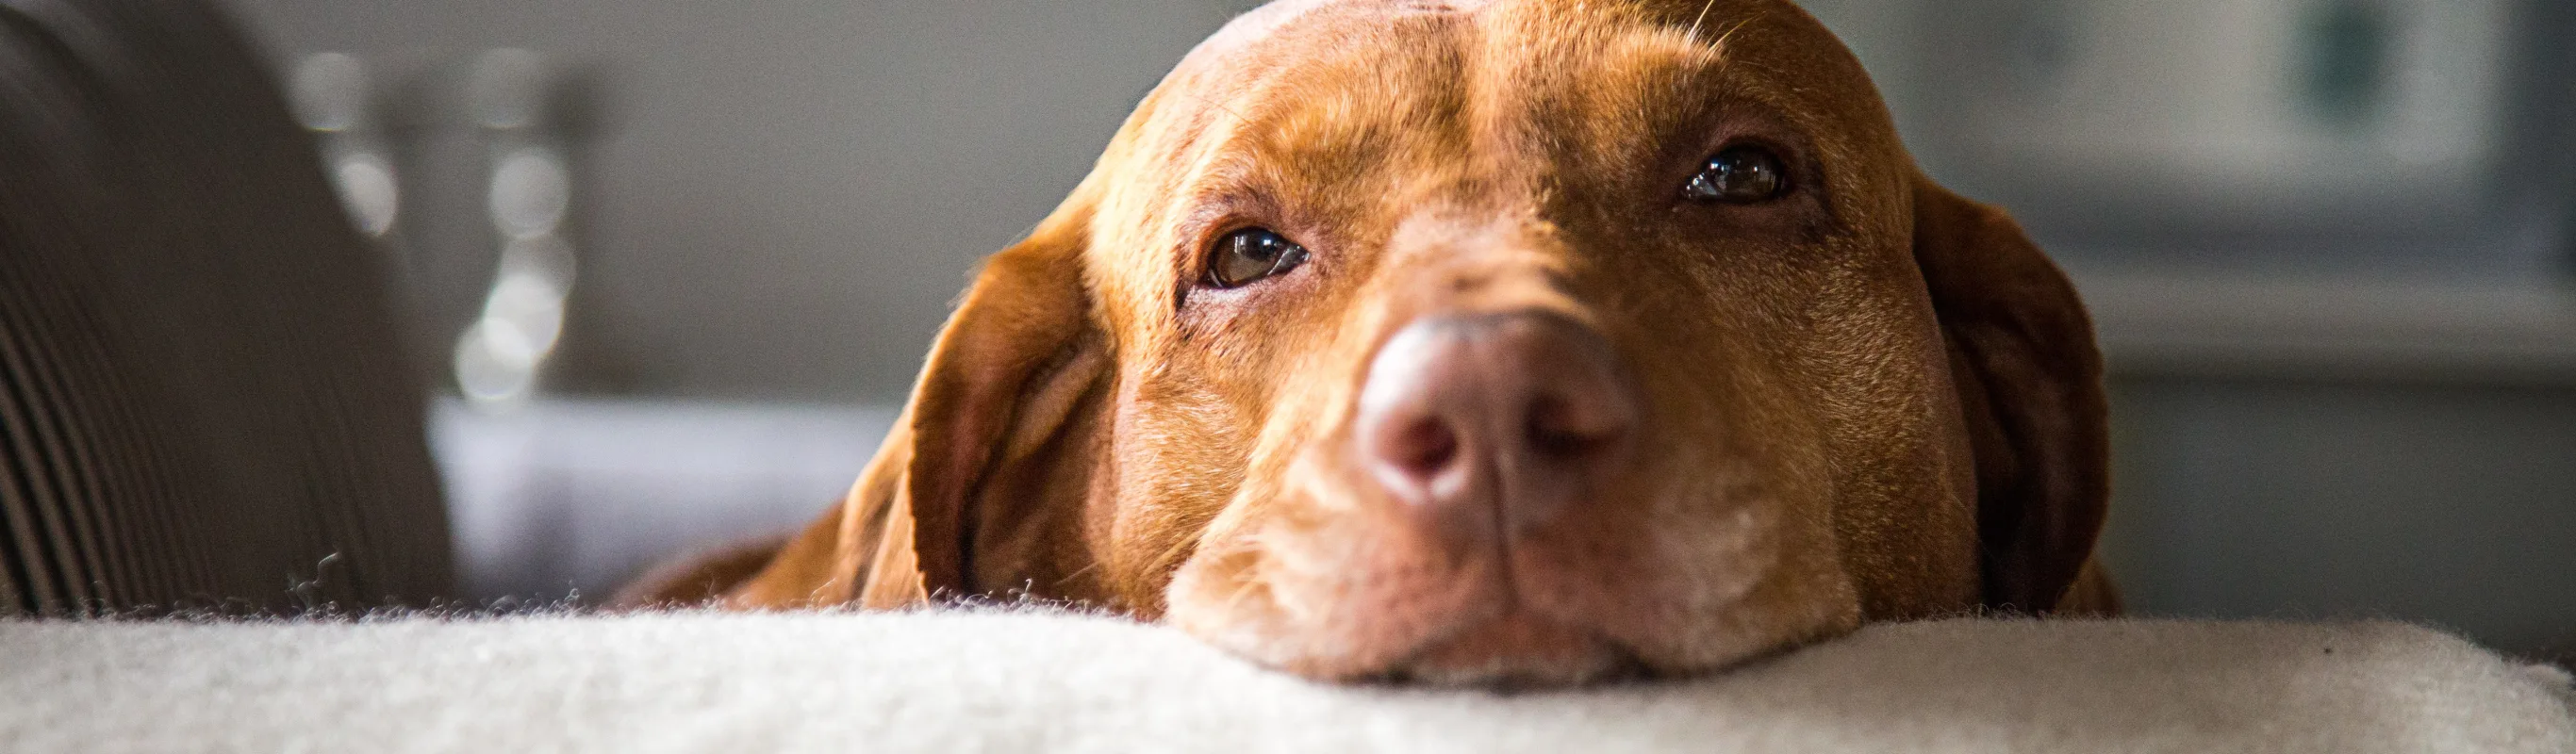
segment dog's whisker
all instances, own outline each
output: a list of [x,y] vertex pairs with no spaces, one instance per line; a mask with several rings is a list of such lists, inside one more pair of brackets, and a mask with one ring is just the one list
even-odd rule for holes
[[1225,610],[1229,613],[1235,612],[1243,601],[1251,595],[1255,589],[1265,589],[1269,586],[1267,579],[1258,573],[1258,568],[1248,569],[1246,574],[1238,578],[1238,584],[1225,601]]
[[1077,578],[1099,568],[1105,564],[1104,560],[1095,559],[1088,564],[1057,579],[1053,584],[1060,586],[1071,583]]
[[1759,13],[1741,21],[1731,28],[1711,44],[1722,51],[1731,37],[1760,18]]
[[[1698,32],[1708,15],[1712,11],[1717,0],[1707,0],[1702,9],[1686,33],[1686,38],[1694,41],[1698,40]],[[1721,37],[1720,44],[1724,41]]]

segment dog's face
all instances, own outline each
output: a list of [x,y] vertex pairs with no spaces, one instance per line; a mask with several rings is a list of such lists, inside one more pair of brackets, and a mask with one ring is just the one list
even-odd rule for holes
[[2085,561],[2101,511],[2100,393],[2089,329],[2063,278],[2002,218],[1921,178],[1857,62],[1803,11],[1773,0],[1278,3],[1240,19],[1196,50],[1140,107],[1087,180],[1027,241],[995,257],[942,337],[901,431],[844,508],[800,544],[820,567],[781,562],[736,598],[752,602],[839,582],[852,598],[888,605],[930,594],[1032,592],[1157,616],[1230,651],[1316,677],[1577,680],[1623,669],[1705,669],[1877,620],[2005,603],[2046,611]]

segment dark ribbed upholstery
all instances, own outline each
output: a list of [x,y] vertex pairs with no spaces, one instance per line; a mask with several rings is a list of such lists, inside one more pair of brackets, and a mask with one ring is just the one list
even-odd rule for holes
[[286,611],[328,602],[352,609],[397,598],[414,605],[446,593],[452,576],[447,523],[424,435],[424,391],[399,339],[383,264],[349,225],[322,173],[311,139],[292,122],[280,92],[229,20],[205,4],[172,0],[0,0],[0,611],[74,616],[151,606]]

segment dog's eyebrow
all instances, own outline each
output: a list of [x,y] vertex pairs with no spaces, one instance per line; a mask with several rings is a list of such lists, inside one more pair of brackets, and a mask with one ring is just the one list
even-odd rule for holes
[[1700,25],[1725,21],[1704,18],[1694,21],[1692,26],[1655,24],[1631,26],[1593,35],[1583,43],[1586,48],[1573,52],[1598,72],[1623,71],[1630,76],[1660,72],[1660,78],[1678,74],[1687,77],[1716,73],[1733,57],[1727,54],[1726,44],[1734,34],[1750,25],[1751,19],[1733,21],[1712,39],[1707,32],[1718,27]]
[[1755,15],[1740,19],[1726,26],[1712,38],[1706,33],[1719,27],[1708,25],[1712,19],[1703,16],[1694,20],[1690,26],[1677,28],[1669,26],[1660,27],[1642,35],[1646,46],[1685,60],[1723,60],[1729,57],[1726,53],[1727,44],[1735,35],[1759,20],[1761,16]]
[[[1713,17],[1716,0],[1710,0],[1692,17],[1688,25],[1672,24],[1648,24],[1641,27],[1632,27],[1610,38],[1618,41],[1610,48],[1632,55],[1640,53],[1671,58],[1683,64],[1715,67],[1734,57],[1727,54],[1728,43],[1737,34],[1765,17],[1762,11],[1757,10],[1729,23],[1726,19]],[[1707,32],[1723,29],[1712,37]]]

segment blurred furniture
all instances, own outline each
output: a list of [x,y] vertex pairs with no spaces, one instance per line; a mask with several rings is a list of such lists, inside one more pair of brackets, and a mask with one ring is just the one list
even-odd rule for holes
[[2576,70],[2576,51],[2563,43],[2576,21],[2576,7],[2552,0],[2171,0],[2153,5],[2111,0],[1898,0],[1890,5],[1820,0],[1856,20],[1866,6],[1916,23],[1876,19],[1860,22],[1913,148],[1935,175],[1968,193],[2012,208],[2051,253],[2080,264],[2202,269],[2209,272],[2420,277],[2494,285],[2520,283],[2537,274],[2566,278],[2576,230],[2576,157],[2563,145],[2576,136],[2576,93],[2563,84]]
[[0,614],[76,615],[174,607],[261,612],[428,601],[449,592],[451,556],[438,482],[424,442],[423,389],[399,341],[385,269],[354,231],[275,86],[226,18],[201,3],[170,0],[6,0],[0,3],[0,329]]
[[2517,664],[2439,632],[2397,623],[2288,624],[2149,621],[1948,621],[1870,626],[1856,634],[1706,677],[1529,693],[1318,684],[1248,666],[1164,627],[1046,612],[728,615],[684,612],[612,618],[550,617],[267,624],[1,624],[0,687],[0,748],[19,754],[86,751],[545,751],[556,752],[1351,751],[2034,752],[2450,752],[2557,754],[2576,749],[2576,695],[2564,670]]
[[2120,372],[2114,382],[2115,496],[2105,553],[2132,604],[2153,613],[2231,616],[2392,615],[2439,622],[2494,646],[2533,655],[2576,659],[2576,414],[2576,297],[2554,288],[2408,284],[2368,278],[2227,279],[2132,276],[2093,276],[2082,287]]
[[483,411],[464,399],[442,399],[433,414],[431,438],[450,492],[462,591],[474,600],[549,603],[572,598],[604,597],[651,566],[701,548],[796,530],[825,513],[854,481],[895,417],[897,407],[590,398],[541,398],[506,412]]

